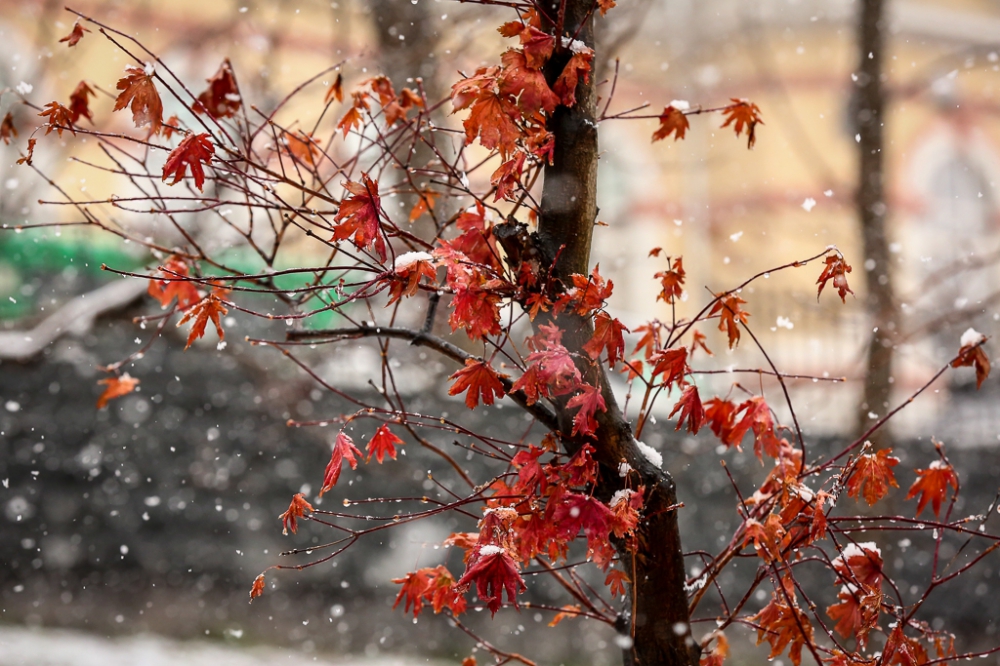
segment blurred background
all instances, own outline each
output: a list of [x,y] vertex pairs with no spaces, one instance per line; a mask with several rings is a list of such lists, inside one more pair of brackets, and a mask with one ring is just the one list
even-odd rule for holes
[[[622,0],[601,24],[597,75],[604,96],[618,70],[611,114],[649,102],[653,114],[675,99],[710,107],[747,97],[760,107],[764,121],[752,152],[712,115],[694,117],[685,141],[649,142],[656,121],[605,121],[601,126],[600,218],[593,261],[616,283],[611,309],[630,328],[671,314],[656,298],[665,259],[646,256],[652,246],[685,260],[689,292],[677,315],[692,316],[713,292],[731,288],[751,275],[837,246],[854,268],[845,305],[829,290],[817,302],[814,265],[765,276],[743,292],[752,326],[777,367],[787,373],[846,378],[845,383],[791,382],[803,431],[820,450],[852,438],[918,388],[955,354],[967,327],[993,337],[1000,319],[1000,251],[996,181],[1000,178],[1000,4],[992,0],[887,1],[872,30],[864,31],[859,0]],[[282,663],[286,661],[459,662],[476,644],[430,616],[415,623],[390,607],[397,588],[388,581],[418,567],[457,559],[437,546],[458,524],[429,523],[353,548],[331,565],[284,577],[251,607],[246,603],[250,582],[288,546],[277,519],[293,492],[315,495],[329,451],[330,430],[285,427],[288,418],[317,419],[349,409],[272,350],[249,348],[244,336],[283,335],[284,327],[232,312],[224,349],[211,334],[184,353],[183,331],[170,329],[128,372],[142,380],[141,390],[97,411],[99,368],[137,348],[135,316],[157,311],[142,282],[110,280],[101,263],[127,271],[157,265],[150,256],[115,239],[67,226],[0,235],[0,664],[157,664],[181,653],[187,663]],[[512,13],[443,0],[78,1],[72,7],[139,38],[195,89],[230,57],[247,101],[266,113],[302,80],[342,59],[348,82],[382,71],[400,85],[419,77],[431,98],[444,96],[459,72],[495,61],[504,45],[494,29]],[[109,92],[129,59],[95,32],[71,49],[57,42],[74,24],[60,1],[0,0],[0,112],[25,131],[0,150],[0,224],[73,222],[72,210],[36,203],[59,196],[34,170],[14,164],[38,118],[20,100],[64,99],[81,79]],[[931,436],[944,442],[962,478],[961,515],[984,511],[997,492],[1000,413],[995,379],[977,392],[971,368],[947,374],[884,434],[908,471],[933,459]],[[697,437],[675,435],[662,404],[662,423],[643,434],[678,476],[687,548],[713,549],[736,528],[733,496],[710,433]],[[619,659],[611,634],[567,621],[551,630],[539,612],[503,610],[483,633],[508,648],[527,641],[547,663],[612,664]],[[928,621],[952,628],[968,646],[996,643],[996,558],[938,603]],[[454,369],[414,352],[399,359],[402,390],[427,412],[460,411],[440,381]],[[71,160],[69,135],[40,143],[34,161],[53,180],[100,199],[114,190],[113,182]],[[379,364],[378,348],[362,345],[318,352],[311,358],[325,380],[363,393]],[[375,479],[360,474],[350,492],[365,496],[422,486],[425,474],[417,464],[384,467]],[[929,555],[906,540],[881,544],[886,562],[903,581],[925,574]],[[706,329],[714,355],[703,368],[760,367],[765,361],[750,344],[728,353],[721,333]],[[128,120],[102,95],[93,106],[102,129],[130,132]],[[765,474],[750,455],[728,453],[729,468],[748,485]],[[479,418],[483,429],[520,430],[524,419],[513,410]],[[702,391],[728,392],[732,376],[707,375]],[[307,529],[292,539],[298,547],[326,536]],[[314,86],[298,104],[319,103],[326,87]],[[880,68],[871,76],[859,64],[867,52]],[[762,653],[738,652],[734,659],[760,660]],[[891,512],[909,511],[899,495]]]

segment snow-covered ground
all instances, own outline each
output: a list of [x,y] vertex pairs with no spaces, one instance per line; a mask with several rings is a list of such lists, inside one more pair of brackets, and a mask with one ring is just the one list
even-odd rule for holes
[[294,650],[271,647],[243,647],[218,642],[198,641],[180,641],[149,634],[118,638],[107,638],[75,631],[0,626],[0,666],[279,666],[283,664],[326,666],[445,666],[445,662],[433,662],[429,660],[397,657],[355,658],[316,655]]

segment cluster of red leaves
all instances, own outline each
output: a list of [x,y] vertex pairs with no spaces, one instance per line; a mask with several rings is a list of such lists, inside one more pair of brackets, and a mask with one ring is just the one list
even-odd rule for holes
[[[414,90],[407,88],[397,94],[390,80],[384,76],[378,76],[362,82],[352,94],[353,101],[351,107],[340,120],[337,127],[342,131],[345,138],[351,130],[357,130],[363,126],[365,113],[371,113],[370,99],[377,98],[381,107],[384,120],[387,126],[406,121],[408,111],[415,108],[421,108],[425,106],[423,98]],[[332,99],[343,101],[342,78],[340,74],[331,86],[326,95],[325,102],[329,103]]]
[[754,437],[754,452],[760,460],[764,454],[778,459],[783,446],[788,444],[776,434],[773,417],[764,397],[755,396],[739,404],[716,397],[706,402],[706,418],[713,433],[728,447],[739,447],[745,435],[752,430]]
[[795,585],[789,578],[783,578],[772,594],[771,602],[756,614],[748,619],[752,622],[756,622],[758,626],[758,645],[766,640],[771,646],[770,660],[781,654],[789,646],[789,657],[795,666],[800,666],[802,658],[802,649],[813,642],[813,628],[806,613],[797,604]]
[[163,309],[167,308],[176,299],[177,309],[184,310],[202,300],[203,296],[198,290],[194,282],[184,279],[190,277],[188,265],[184,260],[176,256],[171,256],[158,271],[162,278],[150,278],[148,289],[148,294],[158,301]]
[[418,616],[425,603],[429,604],[437,615],[446,608],[457,616],[466,610],[466,601],[464,595],[456,589],[456,581],[446,567],[441,565],[433,568],[425,568],[409,573],[405,577],[393,579],[392,582],[402,585],[393,606],[394,610],[405,599],[404,611],[409,612],[412,606],[414,617]]

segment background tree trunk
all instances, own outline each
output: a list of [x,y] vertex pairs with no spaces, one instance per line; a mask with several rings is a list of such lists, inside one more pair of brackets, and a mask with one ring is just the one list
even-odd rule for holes
[[[859,163],[856,205],[861,228],[867,281],[866,306],[873,329],[867,350],[864,387],[858,413],[857,429],[860,435],[875,421],[869,414],[884,416],[888,409],[892,384],[892,366],[894,339],[898,326],[898,313],[894,296],[886,222],[887,207],[884,200],[884,123],[885,89],[881,80],[885,29],[885,0],[864,0],[861,4],[857,42],[859,63],[853,104],[858,137]],[[882,427],[871,439],[878,449],[889,442],[889,431]]]
[[[619,462],[626,461],[635,471],[630,474],[631,487],[645,486],[645,521],[638,531],[639,546],[636,555],[620,547],[621,564],[633,582],[630,588],[630,609],[622,616],[618,629],[631,639],[623,651],[625,664],[679,666],[697,664],[699,650],[690,633],[687,596],[684,589],[685,573],[676,510],[665,510],[676,502],[676,488],[670,475],[654,466],[637,448],[630,425],[616,403],[602,365],[579,362],[587,382],[600,387],[608,410],[597,415],[596,456],[602,467],[596,495],[606,500],[626,483],[618,474]],[[576,91],[577,104],[572,108],[558,107],[548,125],[555,138],[554,161],[545,170],[538,229],[540,251],[550,263],[558,256],[553,274],[564,279],[575,273],[588,275],[592,237],[597,215],[598,132],[595,121],[596,105],[595,76],[586,83],[581,80]],[[564,0],[563,35],[572,35],[594,49],[593,0]],[[581,358],[588,358],[582,347],[594,333],[590,321],[571,315],[563,315],[557,323],[565,331],[563,343]],[[572,54],[559,49],[546,66],[546,76],[551,86]],[[560,410],[561,429],[569,449],[583,444],[569,439],[573,414],[564,408]],[[553,2],[551,16],[558,16],[560,2]]]

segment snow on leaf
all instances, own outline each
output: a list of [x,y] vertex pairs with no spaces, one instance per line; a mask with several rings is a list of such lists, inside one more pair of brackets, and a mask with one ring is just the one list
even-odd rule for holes
[[989,375],[991,368],[990,361],[983,348],[982,343],[985,337],[970,327],[962,336],[958,357],[950,363],[953,368],[964,367],[975,367],[977,390]]
[[492,615],[502,606],[502,592],[506,591],[508,601],[518,608],[517,595],[527,589],[514,560],[504,548],[486,555],[474,554],[465,572],[456,585],[459,589],[466,589],[474,583],[479,598],[487,603]]
[[379,464],[382,464],[385,457],[387,456],[395,460],[397,456],[395,445],[400,445],[405,442],[390,431],[388,425],[383,424],[376,431],[370,439],[367,446],[367,463],[374,456]]
[[449,395],[455,395],[467,391],[465,402],[470,409],[474,409],[481,401],[486,405],[493,405],[495,398],[502,398],[505,393],[503,385],[499,378],[507,376],[498,373],[486,362],[470,358],[465,360],[465,367],[459,370],[448,378],[456,381],[449,390]]
[[202,192],[205,179],[204,166],[210,164],[216,148],[211,141],[208,133],[192,134],[187,135],[173,151],[168,156],[163,168],[162,180],[167,181],[168,177],[173,176],[173,180],[169,185],[175,185],[184,178],[189,167],[196,187]]
[[331,453],[331,457],[324,472],[323,484],[317,496],[321,497],[335,486],[341,473],[343,461],[347,461],[352,469],[357,469],[358,460],[362,455],[361,451],[354,445],[353,440],[342,430],[337,436]]
[[918,477],[909,490],[905,499],[908,500],[920,496],[915,516],[919,516],[927,504],[931,503],[935,516],[939,516],[941,505],[947,494],[947,489],[949,485],[957,492],[959,487],[957,474],[952,466],[940,460],[936,460],[931,463],[928,468],[915,470]]
[[149,125],[151,134],[158,134],[162,124],[162,102],[153,81],[153,72],[140,67],[130,66],[126,68],[126,76],[117,81],[116,88],[121,91],[116,100],[114,111],[122,110],[128,106],[132,112],[134,125],[138,128]]
[[107,386],[97,402],[97,408],[100,409],[104,408],[110,400],[126,395],[132,392],[141,381],[132,377],[127,373],[123,373],[121,376],[111,377],[99,380],[97,384],[103,384]]
[[199,94],[193,108],[196,113],[206,113],[216,119],[233,117],[240,108],[241,104],[241,97],[231,63],[227,57],[212,77],[206,80],[209,85],[204,91]]
[[681,139],[685,138],[685,133],[690,127],[689,122],[681,110],[672,106],[667,106],[659,118],[659,126],[652,136],[653,142],[665,139],[673,132],[675,141]]
[[880,587],[883,577],[882,567],[883,561],[880,550],[874,542],[848,543],[840,555],[832,561],[833,568],[839,575],[844,583],[875,588]]
[[873,454],[865,454],[861,455],[855,465],[854,470],[847,482],[848,496],[856,498],[861,494],[869,506],[873,505],[887,494],[890,487],[899,487],[891,468],[898,464],[899,460],[891,455],[892,448],[885,448]]
[[287,510],[279,516],[283,525],[283,534],[287,536],[289,529],[293,533],[297,533],[297,519],[305,516],[306,512],[311,512],[314,510],[310,503],[306,500],[303,493],[297,493],[293,497]]

